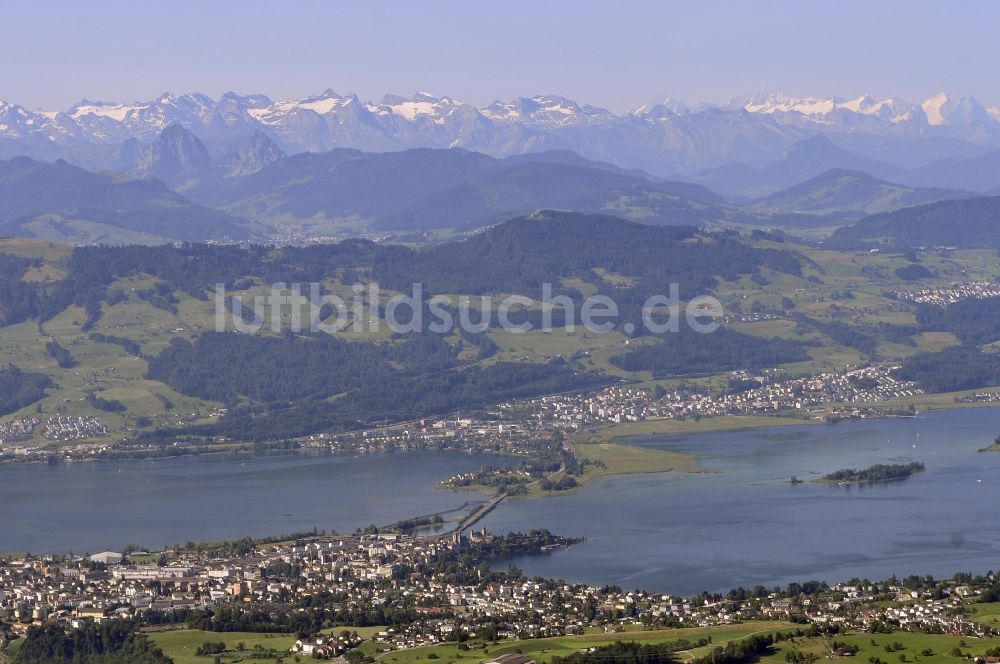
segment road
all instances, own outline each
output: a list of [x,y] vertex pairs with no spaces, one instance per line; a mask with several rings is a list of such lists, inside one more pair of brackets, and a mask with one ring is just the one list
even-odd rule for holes
[[461,532],[467,529],[483,518],[506,498],[509,495],[505,492],[497,495],[468,515],[461,520],[451,533]]

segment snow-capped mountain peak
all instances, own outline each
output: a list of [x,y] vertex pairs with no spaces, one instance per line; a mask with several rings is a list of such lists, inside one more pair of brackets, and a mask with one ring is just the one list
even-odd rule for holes
[[28,132],[28,124],[31,117],[30,112],[20,106],[4,101],[0,101],[0,137],[16,139],[25,137]]
[[81,131],[72,119],[62,112],[48,112],[32,111],[19,105],[0,100],[0,138],[15,140],[22,140],[30,138],[38,138],[47,139],[58,144],[81,140]]
[[942,109],[949,101],[948,97],[943,91],[922,102],[922,106],[929,124],[934,125],[940,125],[944,123],[944,117],[942,113]]
[[836,117],[845,118],[844,113],[873,117],[894,124],[924,120],[924,112],[919,105],[908,102],[896,97],[879,99],[866,95],[851,99],[845,99],[837,97],[807,97],[801,98],[788,96],[782,93],[752,94],[736,98],[729,102],[725,108],[741,109],[751,113],[768,115],[779,114],[797,114],[818,122],[829,124],[837,124]]
[[199,93],[189,93],[176,97],[166,91],[153,101],[126,104],[115,102],[83,100],[69,109],[67,114],[94,142],[112,142],[131,137],[142,139],[153,139],[164,129],[173,124],[191,125],[210,115],[216,106],[216,102],[206,95]]
[[652,98],[646,103],[629,111],[629,114],[637,117],[650,116],[657,116],[667,113],[675,115],[682,115],[688,113],[691,109],[686,103],[682,101],[664,94],[660,94]]
[[510,102],[496,101],[480,112],[486,117],[497,122],[554,127],[593,123],[605,121],[612,121],[618,117],[606,109],[586,105],[582,106],[573,100],[555,95],[536,95],[529,98],[520,97]]
[[466,105],[446,96],[438,97],[426,92],[417,92],[410,98],[394,95],[385,95],[380,104],[371,106],[373,112],[381,115],[390,114],[400,117],[408,121],[415,121],[419,118],[429,119],[436,123],[441,124],[458,109]]
[[84,99],[69,109],[68,116],[78,119],[90,115],[101,117],[109,118],[118,122],[124,122],[130,111],[134,110],[137,106],[101,101],[92,101]]
[[344,96],[337,93],[331,89],[327,89],[322,94],[296,101],[290,102],[279,102],[278,106],[284,104],[288,107],[307,110],[323,115],[330,113],[338,108],[356,101],[356,96],[352,94]]
[[919,105],[907,102],[895,96],[880,100],[874,98],[870,96],[863,96],[855,99],[838,102],[835,108],[842,109],[863,115],[874,116],[878,118],[895,124],[923,119],[924,114]]
[[928,123],[933,126],[948,125],[960,125],[983,122],[989,122],[995,118],[984,106],[971,96],[952,98],[941,92],[923,102],[922,107],[927,117]]
[[810,97],[800,98],[790,97],[781,92],[768,94],[752,94],[737,98],[729,103],[729,107],[741,108],[751,113],[768,114],[793,112],[809,116],[823,116],[833,111],[842,100],[835,97],[824,98]]

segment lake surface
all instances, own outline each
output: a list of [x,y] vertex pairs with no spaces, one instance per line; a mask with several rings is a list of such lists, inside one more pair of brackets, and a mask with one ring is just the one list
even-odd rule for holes
[[503,465],[504,457],[452,452],[419,451],[371,455],[268,454],[262,455],[210,455],[116,462],[85,462],[60,465],[30,464],[0,465],[0,551],[65,552],[90,552],[117,549],[130,543],[151,548],[186,542],[275,535],[317,528],[345,533],[372,523],[383,526],[404,518],[458,508],[467,500],[482,501],[482,494],[435,489],[438,480],[487,465]]
[[[796,426],[635,440],[637,444],[695,454],[712,473],[697,475],[656,474],[605,478],[569,495],[543,500],[506,500],[484,523],[494,532],[542,526],[561,533],[587,536],[588,541],[556,554],[514,560],[526,573],[680,593],[725,590],[735,586],[770,585],[814,579],[831,581],[913,574],[950,575],[957,571],[986,571],[1000,567],[1000,453],[977,452],[1000,434],[1000,409],[961,409],[935,412],[919,417]],[[790,485],[787,481],[793,474],[807,481],[840,468],[922,461],[928,470],[903,481],[863,486],[836,486],[810,483]]]
[[[834,581],[914,574],[949,575],[959,570],[981,572],[1000,568],[1000,453],[977,452],[1000,433],[1000,409],[956,409],[910,418],[781,427],[632,441],[638,444],[696,454],[710,473],[633,475],[603,478],[577,491],[555,497],[508,499],[482,522],[493,533],[544,527],[560,534],[587,536],[587,542],[552,554],[514,560],[527,573],[601,584],[608,583],[683,594],[815,579]],[[250,456],[211,455],[163,460],[0,466],[0,551],[91,552],[133,543],[147,548],[188,541],[271,535],[317,528],[347,533],[371,523],[385,525],[402,518],[453,509],[481,495],[433,488],[441,478],[504,460],[497,456],[428,451],[366,456],[281,454]],[[790,475],[809,480],[839,468],[922,461],[928,470],[904,481],[865,486],[789,485]]]

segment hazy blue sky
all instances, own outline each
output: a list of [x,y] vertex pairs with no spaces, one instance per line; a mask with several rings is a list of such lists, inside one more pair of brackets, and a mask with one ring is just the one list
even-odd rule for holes
[[0,18],[0,98],[34,108],[63,109],[83,97],[127,101],[195,90],[215,96],[225,91],[262,92],[276,99],[302,97],[328,88],[378,99],[385,91],[405,95],[421,89],[477,104],[539,93],[560,94],[620,111],[662,92],[689,101],[721,101],[747,91],[783,91],[790,94],[897,95],[919,101],[938,91],[973,95],[988,104],[1000,104],[996,29],[1000,24],[1000,3],[860,0],[717,2],[478,1],[398,0],[394,2],[163,1],[35,2],[7,0]]

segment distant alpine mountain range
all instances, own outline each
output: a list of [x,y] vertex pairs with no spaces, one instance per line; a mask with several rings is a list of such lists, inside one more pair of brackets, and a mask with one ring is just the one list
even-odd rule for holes
[[[258,240],[285,243],[354,236],[393,237],[417,241],[470,232],[546,208],[610,215],[654,225],[687,224],[711,228],[760,227],[820,233],[875,215],[890,215],[837,236],[866,247],[875,229],[901,246],[910,238],[907,223],[932,224],[974,210],[976,220],[990,216],[1000,189],[1000,113],[973,100],[938,95],[920,104],[891,99],[792,98],[781,95],[749,96],[721,105],[688,105],[663,97],[621,115],[560,97],[540,96],[478,108],[447,98],[420,93],[408,98],[388,96],[375,104],[329,91],[303,100],[276,102],[262,95],[164,95],[154,101],[130,104],[83,101],[65,112],[38,112],[0,102],[0,235],[28,235],[69,243],[153,243],[180,240]],[[915,206],[951,201],[924,213]]]
[[[860,158],[888,167],[872,174],[882,177],[923,169],[911,182],[923,187],[973,188],[955,182],[955,160],[974,159],[1000,149],[1000,108],[986,106],[971,98],[938,94],[919,104],[896,98],[791,97],[781,94],[742,96],[722,105],[688,104],[662,96],[622,114],[557,96],[521,97],[480,108],[451,98],[422,93],[407,97],[388,95],[376,103],[330,91],[300,100],[275,101],[266,96],[228,93],[217,99],[199,93],[163,95],[152,101],[128,103],[83,100],[65,111],[34,111],[12,103],[0,102],[0,157],[27,156],[51,162],[59,158],[88,169],[111,169],[158,176],[143,165],[159,160],[153,146],[167,127],[179,124],[200,140],[208,154],[190,155],[205,166],[209,155],[216,161],[229,160],[231,172],[243,174],[262,166],[260,150],[248,156],[248,139],[255,136],[259,148],[266,137],[266,152],[276,155],[350,148],[374,153],[419,148],[462,148],[498,157],[553,150],[570,150],[590,159],[677,180],[679,175],[706,184],[719,180],[719,168],[741,170],[742,187],[725,181],[719,189],[746,196],[764,195],[794,182],[785,180],[769,188],[755,185],[752,173],[781,159],[796,144],[819,135]],[[945,168],[934,165],[941,160],[952,160]],[[935,180],[937,170],[948,181]]]

